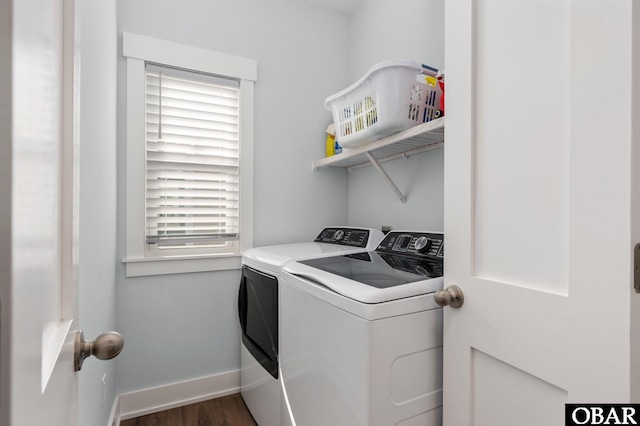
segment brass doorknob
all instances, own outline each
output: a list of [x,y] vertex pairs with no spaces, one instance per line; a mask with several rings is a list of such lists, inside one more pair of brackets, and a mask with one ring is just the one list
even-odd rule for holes
[[460,308],[464,302],[464,298],[462,290],[456,285],[450,285],[446,289],[436,292],[434,297],[437,304],[444,307],[446,306],[450,306],[453,308]]
[[123,347],[124,341],[121,335],[116,332],[109,332],[101,334],[93,341],[85,340],[83,331],[79,330],[76,334],[74,352],[74,367],[75,371],[80,371],[84,360],[92,355],[101,360],[108,360],[113,358],[119,354]]

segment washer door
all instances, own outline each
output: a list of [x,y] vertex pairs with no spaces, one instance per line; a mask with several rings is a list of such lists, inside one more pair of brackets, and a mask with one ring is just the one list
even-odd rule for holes
[[238,301],[239,316],[242,333],[242,340],[244,345],[255,358],[274,378],[278,379],[278,280],[273,276],[262,273],[243,265]]

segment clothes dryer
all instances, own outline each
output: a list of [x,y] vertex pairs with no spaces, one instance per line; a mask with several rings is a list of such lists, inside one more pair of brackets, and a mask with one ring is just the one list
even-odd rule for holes
[[286,409],[290,417],[287,423],[302,426],[348,425],[376,426],[407,425],[440,426],[442,421],[442,309],[434,302],[434,293],[443,287],[444,236],[440,233],[395,231],[388,234],[375,251],[290,262],[283,267],[281,291],[281,367]]
[[239,290],[238,307],[241,330],[241,363],[240,380],[242,397],[254,418],[260,426],[280,426],[282,422],[281,410],[282,406],[282,390],[280,381],[279,350],[280,317],[279,312],[280,276],[282,267],[286,262],[298,259],[319,258],[341,254],[351,254],[375,249],[384,236],[380,230],[351,227],[327,227],[311,242],[269,246],[250,249],[243,254],[242,276]]

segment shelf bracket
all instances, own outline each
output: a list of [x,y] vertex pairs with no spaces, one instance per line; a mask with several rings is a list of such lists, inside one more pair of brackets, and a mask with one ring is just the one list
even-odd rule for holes
[[370,152],[366,152],[365,154],[370,162],[383,177],[398,197],[402,203],[406,203],[406,197],[402,194],[398,188],[386,172],[375,158]]

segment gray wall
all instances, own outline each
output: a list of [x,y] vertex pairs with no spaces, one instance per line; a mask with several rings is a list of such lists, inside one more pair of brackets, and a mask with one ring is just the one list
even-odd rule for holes
[[379,62],[390,59],[405,59],[427,64],[440,69],[444,66],[444,0],[365,0],[350,14],[349,25],[349,76],[352,82],[357,80],[372,66]]
[[[324,155],[324,130],[331,120],[330,114],[323,108],[324,98],[347,85],[347,15],[300,0],[185,0],[119,0],[118,5],[118,33],[131,32],[254,59],[258,61],[258,78],[255,94],[254,246],[310,240],[327,224],[343,224],[347,222],[347,174],[343,169],[329,173],[312,171],[310,162]],[[236,311],[239,271],[229,271],[125,279],[123,265],[118,262],[117,283],[117,327],[126,339],[125,349],[118,359],[119,389],[121,393],[239,369],[239,330]],[[125,62],[119,51],[118,63],[118,260],[124,257],[125,130]]]
[[[349,26],[349,66],[350,84],[361,77],[372,66],[387,59],[407,59],[430,65],[440,69],[444,66],[444,0],[366,0],[350,15]],[[349,178],[349,224],[361,226],[375,227],[389,225],[396,229],[406,229],[443,231],[444,182],[443,171],[443,148],[416,155],[407,160],[399,159],[382,164],[408,201],[402,204],[380,175],[371,167],[353,170]]]
[[[116,233],[116,66],[117,53],[116,2],[96,0],[81,0],[76,2],[79,26],[81,73],[80,125],[79,264],[78,319],[87,339],[93,339],[103,332],[115,329]],[[86,360],[78,377],[79,385],[78,400],[80,426],[106,425],[112,408],[116,386],[115,362],[103,362],[93,358]]]
[[357,169],[352,172],[349,179],[349,224],[377,228],[383,225],[391,226],[397,230],[414,230],[443,231],[444,219],[444,148],[437,149],[412,156],[407,159],[398,159],[383,163],[382,166],[407,199],[406,204],[401,202],[379,173],[371,167]]

